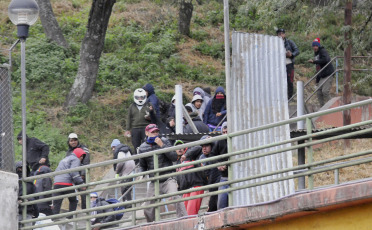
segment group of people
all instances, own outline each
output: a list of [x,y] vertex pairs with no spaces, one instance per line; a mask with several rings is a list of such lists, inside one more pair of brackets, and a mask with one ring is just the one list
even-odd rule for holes
[[[317,95],[319,103],[321,107],[328,101],[330,100],[330,91],[332,84],[333,79],[332,75],[335,70],[332,64],[333,63],[329,63],[331,60],[329,55],[325,48],[321,44],[319,38],[315,38],[312,43],[312,48],[314,52],[314,58],[307,61],[316,65],[317,76],[316,79]],[[291,40],[286,38],[285,29],[278,29],[276,32],[278,36],[282,38],[284,42],[284,46],[286,50],[286,71],[287,75],[288,95],[289,100],[293,95],[294,68],[294,63],[295,57],[299,55],[299,50],[295,43]]]

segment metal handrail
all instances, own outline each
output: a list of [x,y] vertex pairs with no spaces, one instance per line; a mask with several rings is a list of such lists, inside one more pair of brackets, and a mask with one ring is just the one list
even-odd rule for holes
[[[300,148],[311,147],[312,145],[324,143],[329,141],[363,134],[372,132],[372,128],[361,130],[354,132],[323,139],[316,141],[310,141],[304,144],[284,148],[277,150],[238,159],[232,159],[230,158],[233,156],[266,148],[270,146],[279,146],[297,140],[302,140],[311,139],[342,130],[346,130],[358,126],[371,124],[372,121],[366,121],[360,123],[307,135],[293,139],[254,148],[246,150],[242,150],[226,154],[184,164],[185,166],[223,158],[230,157],[229,162],[222,162],[180,172],[163,175],[139,181],[135,181],[109,186],[104,189],[143,183],[146,181],[154,181],[171,176],[180,175],[216,167],[220,165],[232,164],[244,160],[248,160]],[[220,140],[254,132],[303,120],[352,108],[372,104],[372,99],[364,101],[310,114],[295,118],[250,129],[244,130],[207,139],[142,154],[126,159],[111,160],[106,162],[102,162],[73,169],[25,178],[24,181],[31,181],[35,179],[39,179],[69,172],[85,170],[89,173],[89,169],[127,161],[127,160],[153,156],[182,148],[205,144]],[[108,213],[97,215],[97,217],[105,216],[123,212],[130,212],[150,207],[156,207],[177,202],[188,200],[234,191],[245,187],[234,187],[227,190],[219,191],[196,196],[158,203],[144,207],[139,207]],[[162,195],[154,197],[137,200],[114,205],[99,207],[56,215],[53,218],[69,216],[73,214],[88,213],[92,211],[105,209],[109,207],[117,207],[123,204],[133,204],[141,202],[160,199],[182,194],[186,191],[180,191],[176,193]],[[95,185],[123,180],[127,178],[131,178],[152,173],[158,173],[163,171],[167,171],[180,167],[176,165],[168,167],[139,173],[119,178],[87,183],[82,185],[73,186],[65,190],[74,188],[89,187]],[[188,189],[187,192],[204,190],[215,187],[239,182],[268,176],[267,174],[254,175],[256,176],[222,182],[193,189]],[[297,174],[291,178],[311,175],[319,169],[311,168],[322,163],[320,162],[316,162],[299,166],[283,170],[293,171],[302,168],[310,168],[307,173]],[[35,201],[24,201],[21,205],[28,205],[58,198],[62,198],[82,194],[86,194],[92,191],[105,190],[103,189],[89,189],[89,190],[72,194],[49,198],[46,198]],[[25,199],[45,194],[50,194],[64,189],[60,189],[31,195],[25,195],[20,198]],[[337,161],[337,159],[346,159],[356,157],[352,154],[336,158],[326,160],[330,162]],[[21,221],[22,224],[50,218],[50,217],[41,218]],[[49,226],[58,223],[64,223],[71,222],[71,220],[67,220],[39,226]],[[76,220],[87,220],[91,218],[86,216],[73,219]],[[367,151],[358,154],[361,155],[370,154],[372,151]],[[347,163],[336,166],[339,168],[346,167]],[[273,175],[285,172],[277,171],[275,172],[269,172]],[[251,185],[251,187],[260,185],[258,182]],[[321,170],[329,171],[329,167]],[[21,229],[32,229],[29,227],[25,227]],[[363,161],[358,161],[354,164],[358,164]],[[284,178],[276,178],[281,181]]]

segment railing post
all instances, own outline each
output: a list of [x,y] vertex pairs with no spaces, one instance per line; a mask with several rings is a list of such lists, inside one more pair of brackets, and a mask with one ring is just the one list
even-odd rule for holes
[[[309,146],[307,147],[308,157],[308,163],[313,163],[313,146]],[[312,133],[312,125],[311,118],[306,118],[306,123],[307,133],[308,135]],[[313,175],[309,175],[308,180],[308,186],[311,191],[314,187],[314,179]],[[311,143],[312,142],[312,138],[309,138],[308,141],[309,142]]]
[[339,169],[335,169],[334,171],[335,183],[337,186],[339,183]]
[[[26,182],[22,180],[22,194],[23,196],[27,195],[27,182]],[[22,214],[22,220],[26,220],[27,216],[27,205],[25,205],[24,207],[23,205]]]
[[[159,221],[160,219],[160,199],[157,199],[156,201],[158,204],[157,208],[156,206],[155,209],[155,221]],[[154,181],[155,185],[154,183],[155,193],[155,197],[159,196],[160,195],[159,191],[160,189],[159,183],[159,179],[158,179]],[[159,169],[158,155],[156,154],[154,154],[154,168],[155,170]],[[159,172],[156,172],[155,175],[155,177],[159,176]]]
[[[132,214],[132,225],[136,225],[136,211],[133,211]],[[135,191],[135,185],[131,185],[133,186],[132,189],[133,197],[132,195],[132,200],[136,200]],[[132,208],[136,207],[136,204],[132,204]],[[135,181],[135,178],[133,178],[133,181]]]
[[339,62],[338,64],[338,59],[336,56],[336,93],[338,96],[338,66]]
[[[85,169],[85,176],[86,184],[89,184],[90,182],[90,168],[86,168],[88,169]],[[90,194],[86,194],[85,198],[86,200],[86,208],[88,211],[91,207]],[[90,230],[91,228],[91,224],[90,219],[87,219],[86,222],[86,230]],[[87,212],[86,215],[88,215],[91,213]],[[86,189],[88,189],[87,186]]]
[[[233,169],[232,165],[229,165],[228,168],[228,181],[232,181],[233,179]],[[228,206],[231,207],[233,206],[233,191],[232,191],[228,193]],[[232,150],[232,139],[229,135],[227,138],[228,148],[228,152],[229,154]],[[230,156],[229,159],[229,161],[232,160],[232,156]],[[230,183],[230,187],[233,187],[232,183],[231,185]]]

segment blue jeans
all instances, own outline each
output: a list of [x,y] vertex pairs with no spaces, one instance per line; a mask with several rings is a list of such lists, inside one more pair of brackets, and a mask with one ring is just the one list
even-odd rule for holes
[[[228,207],[228,193],[220,193],[222,194],[218,194],[218,201],[217,206],[218,210],[221,209]],[[219,191],[222,190],[229,188],[229,185],[223,185],[218,188]],[[228,181],[227,177],[221,177],[220,182],[224,182]]]

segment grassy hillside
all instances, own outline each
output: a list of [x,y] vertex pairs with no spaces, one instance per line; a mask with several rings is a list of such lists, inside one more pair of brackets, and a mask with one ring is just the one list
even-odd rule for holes
[[[51,0],[54,12],[70,47],[66,50],[46,40],[40,21],[30,28],[30,36],[27,41],[27,118],[29,135],[37,137],[51,146],[51,160],[54,168],[64,156],[68,132],[76,132],[80,136],[80,140],[92,150],[93,162],[111,158],[109,146],[112,139],[118,138],[123,142],[129,142],[123,136],[126,113],[126,109],[132,101],[132,92],[150,81],[155,87],[157,95],[166,102],[171,100],[175,84],[182,84],[187,97],[191,98],[191,91],[196,86],[213,86],[224,85],[223,6],[220,0],[205,0],[202,5],[195,4],[191,30],[191,38],[182,36],[177,33],[177,8],[173,1],[149,0],[136,0],[116,1],[107,32],[104,51],[101,60],[94,96],[88,104],[78,106],[67,113],[62,109],[62,105],[75,77],[78,68],[80,44],[85,34],[91,0]],[[240,31],[269,34],[274,35],[277,27],[286,27],[288,37],[296,42],[301,52],[296,59],[296,79],[306,79],[314,74],[314,67],[305,61],[312,57],[311,42],[314,38],[319,37],[332,56],[343,54],[343,8],[339,5],[330,5],[326,7],[317,7],[306,1],[257,1],[233,0],[230,7],[230,28]],[[354,55],[371,55],[372,45],[372,22],[366,23],[371,10],[369,1],[362,1],[353,12]],[[21,127],[20,62],[19,45],[13,54],[13,68],[12,79],[14,102],[15,133],[18,133]],[[7,17],[8,2],[0,1],[0,48],[8,49],[16,39],[16,28]],[[366,95],[371,95],[372,76],[365,75],[353,75],[354,92]],[[7,53],[3,51],[0,55],[0,63],[7,62]],[[18,146],[16,152],[18,159],[22,148]]]

